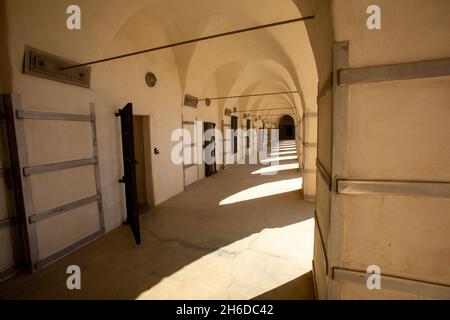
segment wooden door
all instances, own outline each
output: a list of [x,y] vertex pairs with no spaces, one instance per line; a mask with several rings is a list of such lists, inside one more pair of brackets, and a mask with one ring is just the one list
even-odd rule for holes
[[121,126],[122,144],[123,158],[124,176],[118,181],[125,184],[127,218],[126,222],[130,225],[133,235],[137,244],[141,244],[139,217],[137,201],[136,167],[133,126],[133,111],[132,104],[130,103],[120,110],[117,115],[121,120]]

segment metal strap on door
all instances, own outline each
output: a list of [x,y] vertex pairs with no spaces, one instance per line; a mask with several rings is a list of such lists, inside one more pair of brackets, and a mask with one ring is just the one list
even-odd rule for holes
[[[15,177],[13,168],[13,177],[16,181],[15,193],[20,193],[15,197],[22,200],[18,205],[18,213],[22,213],[22,223],[24,242],[29,246],[25,248],[26,263],[32,271],[38,269],[64,256],[104,234],[105,230],[100,179],[96,126],[95,105],[90,103],[90,114],[72,114],[48,112],[22,110],[19,96],[10,95],[3,97],[6,118],[10,123],[8,127],[8,140],[16,146],[16,156],[18,160]],[[29,166],[25,130],[29,120],[44,120],[76,122],[90,122],[91,126],[92,148],[93,152],[92,157],[84,159],[77,159],[61,162],[44,164],[35,166]],[[40,212],[34,212],[33,205],[31,176],[74,168],[84,166],[94,166],[96,194]],[[86,206],[95,202],[97,203],[99,222],[99,230],[77,241],[66,246],[47,256],[40,256],[36,226],[44,221],[53,217],[65,214],[75,209]]]

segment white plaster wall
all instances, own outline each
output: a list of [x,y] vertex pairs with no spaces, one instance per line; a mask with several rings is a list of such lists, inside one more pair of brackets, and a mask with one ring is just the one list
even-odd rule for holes
[[[450,181],[450,150],[447,139],[450,135],[450,128],[446,120],[450,117],[448,88],[450,81],[448,77],[387,82],[350,86],[349,93],[348,177],[358,179],[422,181]],[[450,203],[449,199],[373,195],[375,196],[350,196],[346,198],[345,224],[342,263],[345,268],[364,270],[370,265],[380,265],[382,273],[413,279],[450,285],[450,239],[448,233],[450,226]],[[350,67],[368,66],[443,58],[450,56],[450,44],[448,40],[450,2],[437,0],[427,1],[348,1],[336,0],[333,4],[336,41],[350,40]],[[414,296],[382,290],[375,294],[366,289],[345,284],[341,289],[341,298],[418,298]],[[365,27],[366,19],[365,11],[370,4],[380,5],[382,12],[382,30],[370,31]]]
[[[103,11],[97,4],[85,2],[81,4],[85,10],[83,30],[70,33],[65,27],[65,4],[53,1],[40,2],[18,1],[6,1],[9,35],[8,43],[11,57],[12,79],[12,92],[21,95],[23,109],[88,114],[90,101],[96,104],[101,183],[106,226],[107,232],[121,225],[125,215],[123,186],[117,183],[122,174],[120,124],[114,113],[128,102],[133,103],[134,113],[151,116],[151,151],[155,146],[161,150],[160,156],[152,154],[152,160],[155,204],[159,203],[182,191],[182,168],[171,163],[170,154],[173,144],[170,140],[171,131],[180,126],[181,118],[180,110],[181,98],[177,67],[170,50],[151,58],[140,57],[116,63],[95,66],[92,71],[91,90],[21,74],[24,46],[28,44],[77,61],[83,61],[105,55],[114,55],[124,48],[133,50],[137,44],[127,35],[138,27],[134,23],[122,25],[122,29],[110,30],[106,21],[104,27],[96,20],[95,13],[99,14]],[[90,128],[88,124],[26,120],[27,145],[30,165],[92,157]],[[95,194],[92,167],[83,167],[32,177],[34,213]],[[81,208],[59,216],[53,217],[36,225],[40,260],[99,229],[97,208],[93,205]],[[149,70],[157,74],[159,82],[154,89],[147,88],[143,77]],[[162,31],[155,34],[167,41]],[[117,33],[115,37],[108,37],[112,31]]]

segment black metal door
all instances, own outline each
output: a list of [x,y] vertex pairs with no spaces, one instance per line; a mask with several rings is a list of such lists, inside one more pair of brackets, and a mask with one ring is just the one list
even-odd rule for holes
[[[215,137],[214,133],[210,136],[211,137],[205,138],[204,148],[206,153],[206,148],[212,144],[213,144],[213,150],[211,151],[211,155],[214,159],[213,163],[206,163],[205,166],[205,176],[208,177],[216,173],[217,172],[216,168],[215,151]],[[204,132],[207,132],[210,128],[212,133],[215,128],[215,124],[214,123],[204,122]]]
[[133,113],[132,104],[129,103],[115,115],[121,118],[123,160],[124,176],[118,181],[125,184],[126,199],[127,219],[126,223],[130,225],[134,237],[137,244],[141,243],[140,233],[139,216],[137,202],[136,166],[133,130]]
[[234,116],[232,116],[231,119],[231,127],[233,138],[233,152],[235,155],[238,151],[238,139],[237,135],[238,123],[238,117]]
[[246,124],[247,133],[246,140],[246,147],[247,149],[250,148],[250,137],[249,137],[251,126],[251,120],[249,119],[247,119]]

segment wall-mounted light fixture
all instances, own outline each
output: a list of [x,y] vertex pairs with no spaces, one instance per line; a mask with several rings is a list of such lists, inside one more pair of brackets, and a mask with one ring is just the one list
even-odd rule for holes
[[157,78],[155,74],[151,72],[148,72],[145,77],[146,84],[150,87],[154,87],[155,86],[157,82]]
[[207,98],[206,97],[205,102],[206,106],[210,106],[211,104],[211,99]]

